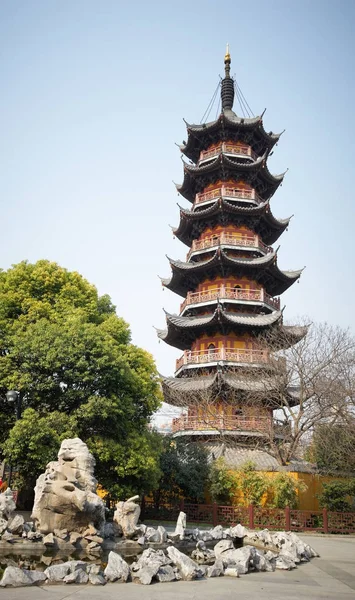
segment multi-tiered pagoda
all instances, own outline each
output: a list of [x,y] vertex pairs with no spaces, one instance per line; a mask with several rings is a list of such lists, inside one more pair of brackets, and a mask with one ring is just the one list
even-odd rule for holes
[[267,158],[281,136],[264,130],[262,117],[240,118],[233,111],[234,81],[230,76],[230,56],[228,50],[225,59],[225,76],[221,83],[221,113],[217,120],[199,125],[187,125],[187,140],[179,149],[190,161],[184,164],[184,181],[177,188],[179,193],[192,204],[191,210],[180,208],[180,223],[173,233],[189,249],[185,261],[169,259],[172,272],[171,278],[162,280],[163,285],[183,298],[178,315],[166,314],[167,329],[158,331],[159,338],[184,352],[176,363],[175,377],[162,379],[165,402],[186,409],[186,413],[172,422],[175,435],[185,435],[212,439],[216,432],[246,440],[270,431],[274,425],[273,412],[277,408],[278,394],[274,394],[276,365],[274,351],[297,343],[305,333],[304,328],[284,326],[279,296],[300,278],[301,271],[283,271],[278,267],[277,252],[272,246],[288,226],[289,219],[277,220],[270,210],[270,200],[282,182],[284,175],[272,175],[267,166]]

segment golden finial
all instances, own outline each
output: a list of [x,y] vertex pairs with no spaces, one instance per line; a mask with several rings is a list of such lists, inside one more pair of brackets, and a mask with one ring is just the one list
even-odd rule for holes
[[224,57],[224,62],[228,62],[227,61],[231,62],[231,58],[229,50],[229,43],[227,43],[226,50],[225,59]]

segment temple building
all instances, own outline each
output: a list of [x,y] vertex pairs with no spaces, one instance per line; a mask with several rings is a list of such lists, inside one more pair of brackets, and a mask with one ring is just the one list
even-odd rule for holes
[[[231,59],[228,49],[225,58],[225,76],[221,83],[221,113],[217,120],[199,125],[187,124],[187,141],[179,147],[185,158],[183,183],[177,186],[178,193],[192,205],[190,209],[180,207],[180,223],[172,232],[187,248],[186,260],[169,259],[172,274],[170,278],[161,280],[163,285],[181,297],[179,314],[166,314],[166,330],[158,330],[159,338],[183,352],[176,362],[175,377],[162,377],[163,397],[168,404],[184,408],[184,413],[173,421],[173,435],[204,441],[212,445],[222,438],[235,442],[244,457],[242,449],[255,448],[255,441],[267,444],[270,434],[282,437],[282,428],[274,418],[281,399],[276,391],[275,378],[281,373],[276,351],[297,343],[306,333],[305,327],[284,326],[280,296],[299,279],[302,270],[290,271],[281,270],[278,265],[278,249],[272,248],[288,226],[290,219],[277,219],[269,207],[273,196],[283,181],[284,174],[274,175],[268,170],[267,159],[281,136],[264,130],[263,116],[251,118],[239,117],[233,110],[235,86],[230,74]],[[288,401],[297,404],[297,393],[288,389]]]

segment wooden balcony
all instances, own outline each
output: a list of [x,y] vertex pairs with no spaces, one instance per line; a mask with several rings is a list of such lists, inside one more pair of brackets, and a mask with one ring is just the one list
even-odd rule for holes
[[224,347],[215,349],[191,351],[187,350],[176,362],[176,372],[183,366],[198,366],[210,363],[215,363],[221,361],[241,364],[244,365],[256,365],[254,366],[270,364],[270,356],[268,350],[248,349],[227,349]]
[[204,430],[211,431],[250,431],[264,433],[271,431],[272,425],[272,417],[234,416],[221,416],[216,417],[208,414],[206,417],[193,417],[186,415],[181,416],[172,420],[172,431],[173,433],[181,431],[200,431]]
[[207,160],[210,160],[215,158],[222,152],[227,155],[251,158],[252,160],[256,160],[258,157],[256,153],[252,150],[250,146],[243,144],[228,142],[223,142],[216,147],[202,151],[201,151],[199,159],[199,164]]
[[277,437],[284,437],[290,435],[291,428],[289,423],[284,423],[269,416],[219,416],[207,415],[205,418],[201,417],[194,417],[187,415],[183,415],[172,420],[172,432],[204,431],[217,432],[221,431],[240,432],[252,432],[264,435],[268,434]]
[[268,305],[272,310],[280,310],[280,298],[273,298],[266,293],[264,289],[252,289],[236,288],[221,286],[204,291],[196,292],[188,292],[186,299],[180,306],[180,314],[184,311],[187,306],[196,304],[205,303],[219,299],[224,300],[238,301],[241,303],[256,302],[260,302]]
[[194,252],[206,250],[221,245],[226,245],[249,249],[257,250],[265,254],[274,251],[270,246],[266,246],[257,235],[253,236],[223,233],[208,237],[202,240],[194,240],[187,256],[188,261]]
[[221,197],[233,199],[240,199],[259,204],[263,201],[256,193],[254,189],[249,189],[234,187],[221,186],[205,192],[196,194],[195,201],[194,205],[198,204],[203,203],[210,201],[215,200]]

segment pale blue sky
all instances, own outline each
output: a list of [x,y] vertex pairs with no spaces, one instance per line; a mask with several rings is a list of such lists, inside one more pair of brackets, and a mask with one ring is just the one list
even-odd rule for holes
[[0,266],[5,269],[20,260],[47,258],[79,272],[114,300],[118,313],[130,323],[134,341],[154,354],[160,373],[171,374],[180,351],[158,342],[153,326],[164,327],[163,306],[172,313],[178,310],[180,298],[162,289],[157,275],[170,275],[165,254],[183,259],[187,249],[172,236],[169,224],[178,225],[178,197],[171,180],[182,181],[181,155],[175,144],[186,138],[184,119],[199,123],[222,73],[225,44],[230,42],[232,69],[255,115],[267,108],[264,120],[266,130],[286,130],[268,165],[275,174],[290,169],[271,204],[275,216],[284,217],[294,213],[289,230],[280,238],[279,265],[285,269],[295,269],[308,265],[300,281],[281,297],[289,322],[306,313],[312,319],[353,327],[354,282],[353,277],[354,251],[353,145],[354,137],[354,1],[286,0],[163,2],[91,0],[2,0],[0,4],[1,248]]

